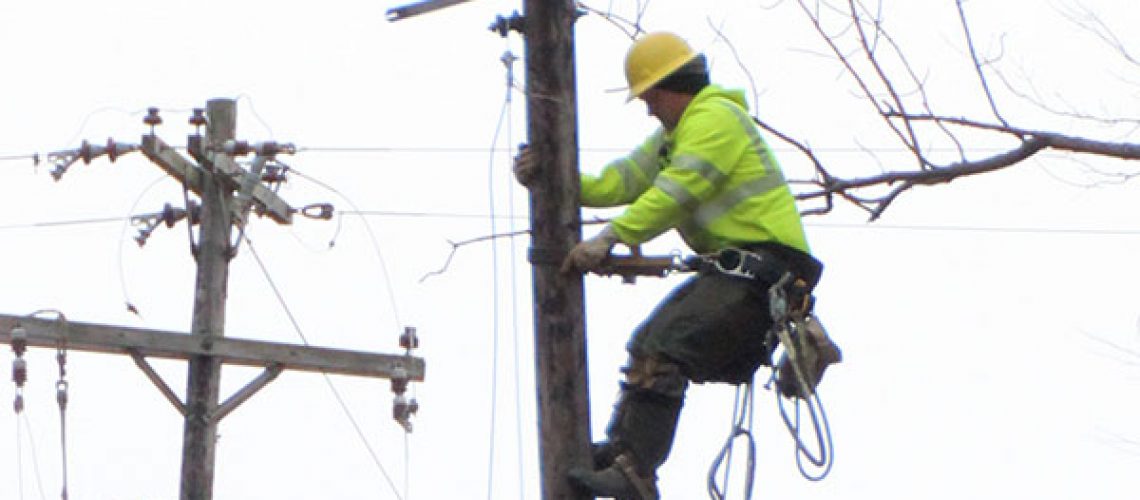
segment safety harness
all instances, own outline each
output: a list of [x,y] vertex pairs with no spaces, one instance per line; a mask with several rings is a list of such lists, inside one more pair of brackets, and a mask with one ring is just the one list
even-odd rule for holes
[[[828,335],[814,312],[815,299],[812,292],[823,266],[808,256],[795,267],[787,259],[765,250],[731,248],[712,254],[693,255],[682,259],[676,255],[665,257],[645,257],[636,246],[629,256],[611,256],[599,274],[621,276],[625,282],[632,283],[636,276],[663,276],[672,271],[723,274],[772,284],[767,289],[772,326],[766,334],[767,356],[773,371],[765,387],[775,386],[775,395],[780,414],[795,443],[796,463],[803,476],[812,481],[822,480],[829,472],[834,458],[830,429],[817,389],[827,367],[842,360],[841,351]],[[733,429],[709,470],[708,487],[710,498],[721,500],[725,499],[724,488],[717,484],[717,477],[724,466],[722,484],[728,484],[728,471],[725,462],[731,459],[731,450],[738,437],[747,440],[747,475],[745,479],[745,498],[751,498],[755,460],[755,445],[751,431],[753,383],[738,385],[733,418]],[[816,443],[815,452],[804,443],[800,414],[802,406],[807,408]],[[794,403],[793,415],[789,417],[788,400]],[[803,458],[818,469],[809,472]]]

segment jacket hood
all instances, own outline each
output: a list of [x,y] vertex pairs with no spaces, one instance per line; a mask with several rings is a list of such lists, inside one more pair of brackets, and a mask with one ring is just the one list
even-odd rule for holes
[[739,105],[746,110],[749,109],[743,90],[737,89],[727,89],[716,84],[709,84],[694,97],[694,102],[714,98],[722,98],[730,100]]

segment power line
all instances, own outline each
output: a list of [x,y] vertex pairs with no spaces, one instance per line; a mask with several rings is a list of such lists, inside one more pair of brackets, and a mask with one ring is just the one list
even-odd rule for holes
[[[1105,236],[1129,236],[1140,235],[1140,229],[1125,229],[999,226],[890,224],[872,223],[863,224],[855,223],[844,223],[811,222],[805,223],[806,227],[825,229],[848,229],[870,231],[939,231],[962,232],[1048,234],[1100,235]],[[458,219],[478,219],[487,220],[491,218],[518,220],[527,218],[519,215],[505,215],[456,212],[438,212],[367,210],[340,210],[337,214],[365,216]],[[130,220],[139,216],[114,216],[92,218],[37,222],[0,225],[0,230],[29,229],[48,228],[73,225],[98,224]]]
[[[380,460],[378,455],[366,438],[364,432],[331,379],[327,373],[322,373],[327,385],[362,443],[371,457],[378,470],[398,499],[402,498],[395,484]],[[250,252],[263,274],[294,330],[305,346],[311,345],[299,323],[267,268],[248,236],[242,236],[246,243],[246,247]]]
[[[473,146],[395,146],[373,145],[351,145],[347,146],[298,146],[297,154],[310,153],[353,154],[485,154],[488,148]],[[850,146],[820,147],[811,148],[814,153],[864,153],[873,154],[904,153],[911,154],[911,150],[904,147],[887,146],[883,147],[862,147]],[[32,160],[38,163],[47,154],[35,153],[0,155],[0,161],[21,161]],[[587,153],[626,153],[630,149],[626,147],[602,146],[580,147],[579,151]],[[982,148],[969,148],[968,152],[985,153],[1007,152],[1009,148],[984,147]],[[779,153],[799,153],[799,149],[783,146],[773,146],[771,151]],[[930,153],[959,153],[956,148],[929,148],[924,150]],[[495,148],[493,152],[512,152],[512,147]],[[185,146],[174,146],[176,150],[185,150]]]
[[963,232],[1004,233],[1040,234],[1112,235],[1125,236],[1140,235],[1140,229],[1118,229],[1076,228],[1036,228],[1003,226],[1005,227],[957,225],[943,226],[866,224],[820,223],[804,223],[807,227],[827,229],[887,230],[906,231],[940,231]]

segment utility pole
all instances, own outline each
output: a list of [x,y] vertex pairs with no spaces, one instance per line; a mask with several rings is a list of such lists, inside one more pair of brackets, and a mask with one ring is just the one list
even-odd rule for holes
[[[191,329],[191,334],[207,343],[224,335],[226,297],[232,221],[230,214],[234,202],[232,194],[218,176],[220,172],[217,168],[202,169],[201,195],[201,224],[199,230],[199,239],[194,255],[197,261],[197,269]],[[190,358],[188,362],[187,401],[187,412],[185,416],[181,479],[181,500],[207,499],[212,497],[217,431],[217,421],[209,414],[218,404],[221,373],[220,361],[216,357],[203,355]],[[211,100],[206,104],[207,133],[203,151],[191,153],[205,157],[205,151],[221,151],[226,141],[234,139],[236,127],[235,101],[230,100]]]
[[[154,126],[163,123],[153,107],[143,122],[151,126],[150,134],[144,135],[140,146],[109,141],[105,147],[85,144],[78,150],[53,153],[48,157],[57,167],[51,173],[57,181],[79,158],[86,162],[105,153],[114,161],[117,156],[138,150],[200,198],[200,205],[176,212],[168,206],[138,238],[140,245],[160,221],[170,226],[184,218],[187,224],[200,223],[199,238],[191,247],[197,265],[191,334],[109,326],[68,321],[62,315],[54,322],[30,316],[0,315],[0,342],[26,347],[49,347],[128,355],[184,418],[180,499],[185,500],[210,500],[212,496],[218,422],[287,369],[391,379],[394,394],[393,417],[410,432],[410,416],[416,412],[419,404],[404,397],[408,382],[424,380],[425,361],[410,354],[419,345],[413,328],[407,326],[399,342],[405,353],[400,356],[229,338],[224,336],[228,265],[241,241],[231,243],[231,229],[235,224],[244,231],[252,209],[281,224],[290,224],[296,211],[263,184],[261,170],[276,153],[295,151],[295,147],[270,142],[252,145],[235,140],[236,102],[229,99],[208,100],[205,115],[197,109],[189,122],[198,129],[205,124],[207,135],[192,134],[186,148],[195,161],[183,157],[154,134]],[[147,361],[148,356],[186,360],[188,364],[186,399],[183,403]],[[264,372],[219,404],[222,364],[264,367]],[[257,153],[249,172],[236,163],[234,155]],[[332,206],[319,206],[317,218],[331,218]]]
[[[529,191],[531,245],[528,255],[532,268],[538,415],[542,499],[571,500],[591,498],[569,484],[567,473],[573,466],[590,464],[590,428],[584,310],[583,275],[560,273],[561,261],[581,239],[576,89],[573,25],[580,12],[573,0],[524,0],[524,16],[498,17],[490,28],[505,38],[513,30],[523,33],[525,45],[526,83],[529,147],[542,167]],[[458,4],[463,0],[425,0],[388,10],[388,20],[395,21]]]
[[525,0],[524,27],[529,146],[541,166],[529,193],[531,238],[530,260],[532,265],[538,411],[543,499],[582,499],[590,497],[574,489],[566,477],[571,466],[589,464],[590,423],[585,332],[583,276],[579,273],[560,273],[560,264],[571,248],[581,240],[576,89],[573,25],[577,16],[576,2],[567,0]]

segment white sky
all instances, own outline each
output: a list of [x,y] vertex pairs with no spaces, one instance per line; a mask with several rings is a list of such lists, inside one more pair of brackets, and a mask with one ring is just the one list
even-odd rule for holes
[[[907,193],[875,224],[849,206],[807,221],[813,250],[828,266],[818,294],[820,314],[846,355],[822,386],[837,448],[836,466],[825,482],[806,482],[795,470],[791,444],[767,391],[757,391],[758,497],[843,499],[860,498],[1134,498],[1140,454],[1138,383],[1140,239],[1134,183],[1090,185],[1089,169],[1137,172],[1123,162],[1049,155],[1002,172]],[[306,148],[389,148],[358,153],[307,152],[284,160],[327,187],[296,176],[280,193],[293,206],[329,201],[346,210],[526,216],[526,197],[509,176],[509,148],[525,139],[525,101],[516,92],[509,126],[494,134],[505,93],[502,51],[524,55],[520,39],[503,40],[486,30],[495,15],[522,8],[519,2],[487,0],[392,24],[383,13],[397,2],[43,1],[1,5],[0,157],[41,153],[115,139],[137,143],[147,106],[164,109],[160,135],[170,144],[184,144],[188,110],[216,97],[238,98],[239,138],[293,142]],[[444,274],[419,282],[446,261],[452,242],[525,227],[525,219],[490,221],[484,217],[343,216],[337,223],[299,219],[291,228],[257,220],[249,236],[289,309],[312,344],[393,353],[403,325],[418,326],[428,367],[414,433],[407,437],[391,419],[388,381],[331,377],[383,468],[382,473],[320,375],[287,372],[221,422],[214,498],[538,498],[527,239],[463,246]],[[184,226],[161,228],[141,250],[122,217],[182,203],[180,187],[139,155],[76,165],[58,183],[28,159],[0,161],[1,312],[11,315],[56,308],[74,320],[185,332],[189,329],[194,272]],[[750,85],[709,23],[730,36],[758,83],[760,116],[817,147],[840,175],[906,167],[844,77],[793,2],[695,2],[651,1],[643,26],[677,31],[710,55],[716,81],[738,88]],[[71,352],[69,358],[68,467],[71,498],[177,498],[183,421],[127,357]],[[979,51],[1003,55],[998,65],[1014,84],[1053,105],[1110,117],[1135,117],[1140,71],[1061,14],[1067,1],[968,2]],[[620,64],[628,43],[621,32],[595,15],[577,23],[582,169],[591,171],[641,139],[654,125],[640,104],[623,104]],[[61,468],[54,351],[30,351],[26,419],[0,410],[0,499],[58,497]],[[963,61],[953,1],[886,2],[885,21],[926,79],[938,112],[986,118],[973,75]],[[593,428],[599,437],[610,414],[628,333],[681,278],[625,284],[591,276],[586,284]],[[731,427],[732,389],[699,385],[690,391],[673,455],[659,473],[665,499],[705,498],[706,471]],[[299,338],[247,246],[230,268],[227,336],[299,343]],[[1003,110],[1019,126],[1135,143],[1133,130],[1056,117],[1001,91]],[[1084,1],[1136,52],[1138,13],[1127,1]],[[254,377],[258,370],[228,368],[223,374],[223,398]],[[180,395],[186,386],[183,362],[153,362]],[[806,162],[773,140],[789,177],[806,177]],[[590,5],[632,16],[632,2],[595,2]],[[666,236],[645,251],[666,254],[680,244]],[[989,140],[968,145],[974,158],[993,150]],[[11,401],[15,387],[4,378],[0,401]],[[141,318],[125,312],[125,300],[141,309]],[[113,222],[48,225],[107,218]]]

